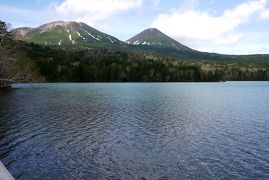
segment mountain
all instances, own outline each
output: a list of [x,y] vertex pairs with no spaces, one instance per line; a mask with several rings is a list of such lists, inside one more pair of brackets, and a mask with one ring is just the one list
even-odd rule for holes
[[136,50],[134,51],[143,52],[149,52],[155,54],[160,54],[169,57],[175,57],[183,59],[189,59],[195,60],[193,59],[202,60],[229,60],[233,58],[232,56],[224,55],[213,53],[201,52],[190,48],[178,42],[155,28],[150,28],[145,30],[126,41],[130,48]]
[[231,61],[235,61],[238,59],[244,59],[247,61],[252,61],[256,59],[267,59],[268,56],[249,56],[236,56],[202,52],[194,50],[180,43],[158,30],[159,29],[151,28],[147,29],[126,41],[126,43],[121,41],[114,37],[99,31],[82,22],[73,22],[57,21],[42,25],[36,28],[24,27],[15,29],[11,31],[16,39],[22,40],[28,42],[32,42],[37,44],[63,48],[70,47],[75,50],[79,49],[82,47],[97,47],[108,48],[116,50],[123,50],[129,53],[136,54],[146,53],[189,60],[200,60],[221,61],[225,60]]
[[192,49],[178,42],[155,28],[151,28],[147,29],[138,34],[126,41],[129,44],[136,45],[153,46],[161,48],[172,48],[184,51],[191,51]]
[[84,23],[80,22],[71,22],[58,21],[42,25],[36,28],[22,27],[24,28],[18,28],[11,31],[15,36],[15,39],[17,39],[44,45],[60,46],[81,45],[104,44],[114,45],[123,43],[121,41],[114,37],[99,31],[91,27]]

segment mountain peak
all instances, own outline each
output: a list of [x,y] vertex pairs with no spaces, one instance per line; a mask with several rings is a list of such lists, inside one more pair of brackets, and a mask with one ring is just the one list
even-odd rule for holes
[[161,32],[156,28],[149,28],[144,31],[157,32]]
[[53,22],[47,23],[35,28],[20,28],[12,30],[12,31],[15,36],[15,38],[39,44],[57,46],[68,46],[76,44],[86,46],[94,44],[113,44],[113,45],[122,43],[121,41],[114,37],[99,31],[91,27],[86,24],[81,22],[69,21],[57,21]]
[[191,50],[191,49],[178,42],[165,34],[159,30],[155,28],[149,28],[145,30],[138,34],[126,41],[128,44],[139,45],[158,46],[165,47],[169,47],[187,51]]
[[139,34],[150,35],[154,35],[158,34],[161,35],[159,34],[165,35],[165,34],[161,32],[161,31],[156,28],[150,28],[146,29]]
[[80,24],[80,23],[73,21],[56,21],[48,23],[47,23],[40,26],[37,28],[44,28],[51,29],[57,26],[60,26],[65,27],[69,25],[75,25]]

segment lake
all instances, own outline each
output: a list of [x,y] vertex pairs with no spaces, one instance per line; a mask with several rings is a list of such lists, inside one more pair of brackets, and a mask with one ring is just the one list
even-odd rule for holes
[[0,159],[16,179],[143,179],[265,179],[269,179],[269,82],[227,82],[223,83],[105,83],[27,84],[13,84],[13,89],[0,91]]

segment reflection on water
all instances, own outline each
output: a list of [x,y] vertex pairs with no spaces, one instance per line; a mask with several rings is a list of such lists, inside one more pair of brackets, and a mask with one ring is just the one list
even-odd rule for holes
[[18,84],[11,90],[0,90],[0,158],[16,179],[180,179],[246,179],[269,178],[269,82],[228,82],[226,83],[191,83],[105,84]]

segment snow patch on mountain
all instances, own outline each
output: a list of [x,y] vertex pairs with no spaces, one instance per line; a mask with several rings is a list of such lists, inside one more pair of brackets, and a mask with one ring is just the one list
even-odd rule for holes
[[45,30],[41,30],[40,33],[41,34],[48,31],[47,29],[43,29]]
[[139,45],[141,41],[140,40],[136,40],[133,44],[134,45]]
[[59,46],[61,46],[62,38],[58,43]]
[[80,33],[78,31],[77,33],[79,37],[82,37]]
[[87,31],[85,31],[86,33],[94,39],[100,41],[100,39],[94,36],[90,33]]
[[66,28],[67,33],[68,31],[70,42],[71,40],[72,44],[73,44],[77,43],[72,39],[72,35],[71,35],[69,30]]
[[110,43],[114,43],[114,42],[111,38],[107,37],[107,39],[108,39],[112,42]]
[[79,32],[77,32],[78,36],[82,38],[84,40],[86,40],[86,38],[82,36]]

